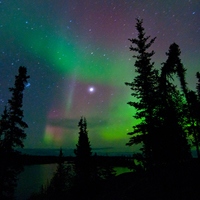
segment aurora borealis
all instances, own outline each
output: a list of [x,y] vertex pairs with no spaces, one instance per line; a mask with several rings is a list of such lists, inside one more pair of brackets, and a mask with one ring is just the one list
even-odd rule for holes
[[147,35],[158,38],[152,46],[155,52],[153,59],[157,68],[161,68],[161,63],[166,60],[166,53],[170,45],[175,42],[179,45],[182,52],[181,56],[182,62],[187,70],[187,80],[189,88],[194,89],[196,84],[195,73],[199,71],[200,57],[200,2],[196,0],[157,1],[153,0],[136,1],[108,0],[87,0],[83,1],[73,0],[36,0],[32,1],[22,0],[1,0],[0,5],[0,42],[0,108],[2,112],[10,95],[8,89],[13,86],[15,77],[19,66],[26,66],[30,79],[24,93],[24,119],[30,127],[26,131],[25,148],[74,148],[78,138],[78,129],[77,124],[81,116],[85,116],[88,123],[89,136],[92,148],[114,148],[120,151],[131,151],[137,148],[124,146],[129,140],[128,134],[135,122],[133,109],[127,105],[128,101],[132,100],[130,88],[125,86],[124,82],[131,82],[135,76],[134,65],[135,61],[129,49],[130,43],[127,39],[137,37],[135,26],[137,17],[144,19],[144,25]]

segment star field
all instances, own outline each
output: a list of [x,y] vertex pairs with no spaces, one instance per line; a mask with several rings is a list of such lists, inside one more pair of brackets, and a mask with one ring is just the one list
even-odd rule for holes
[[153,0],[136,1],[106,0],[88,0],[84,1],[72,0],[49,0],[48,2],[43,0],[27,1],[1,0],[0,5],[0,42],[0,111],[2,112],[7,101],[10,96],[8,88],[13,86],[15,77],[19,66],[26,66],[30,78],[24,92],[24,119],[29,126],[25,143],[25,148],[74,148],[78,138],[78,129],[77,124],[81,116],[86,116],[88,124],[89,136],[93,148],[112,147],[122,151],[132,151],[132,148],[124,146],[129,139],[127,134],[135,123],[134,110],[127,105],[128,101],[132,100],[130,89],[123,82],[131,82],[135,76],[134,65],[135,61],[129,49],[130,43],[127,39],[137,37],[135,26],[137,17],[142,18],[146,33],[152,37],[158,37],[152,47],[155,52],[153,59],[157,68],[161,68],[161,63],[166,60],[166,53],[170,45],[175,42],[179,45],[182,52],[181,56],[182,62],[187,70],[187,80],[189,88],[194,89],[196,85],[195,73],[199,71],[200,51],[200,2],[196,0],[157,1]]

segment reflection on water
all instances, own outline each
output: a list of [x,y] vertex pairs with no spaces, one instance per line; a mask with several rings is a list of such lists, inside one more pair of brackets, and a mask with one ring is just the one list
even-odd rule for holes
[[114,167],[115,172],[116,170],[116,175],[123,174],[121,173],[131,172],[130,168],[129,170],[128,167]]
[[[48,180],[49,181],[50,181],[56,169],[57,164],[45,164],[41,165],[34,165],[26,166],[25,165],[24,170],[19,176],[18,184],[17,186],[15,196],[16,194],[17,200],[25,200],[30,197],[31,194],[35,192],[39,192],[43,184],[46,185]],[[127,168],[129,167],[115,167],[114,170],[116,170],[117,174],[115,175],[118,175],[126,172],[130,172],[131,171]]]
[[34,165],[26,166],[25,165],[24,170],[19,176],[18,183],[15,194],[17,198],[17,200],[24,200],[30,197],[31,194],[35,192],[39,192],[41,188],[42,185],[47,183],[47,181],[50,181],[56,169],[56,164],[45,164],[41,165]]

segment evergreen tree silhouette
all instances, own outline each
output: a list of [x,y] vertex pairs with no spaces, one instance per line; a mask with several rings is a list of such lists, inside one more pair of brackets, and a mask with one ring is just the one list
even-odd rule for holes
[[80,188],[79,189],[80,194],[77,193],[76,195],[87,196],[83,198],[89,199],[89,195],[91,194],[92,180],[92,174],[94,170],[93,171],[92,154],[90,144],[88,136],[87,125],[86,118],[81,117],[81,118],[78,124],[79,130],[79,136],[78,143],[76,146],[76,150],[75,148],[74,152],[76,156],[75,161],[74,171],[75,170],[76,181],[75,182],[76,188]]
[[48,199],[60,199],[64,198],[67,192],[71,187],[72,181],[72,170],[69,164],[67,167],[64,162],[62,147],[60,150],[58,163],[56,171],[53,176],[48,187],[45,192],[47,195]]
[[124,83],[130,87],[132,91],[133,91],[131,95],[138,99],[133,102],[128,102],[128,104],[136,109],[136,113],[135,118],[140,120],[140,123],[132,127],[134,128],[133,132],[127,134],[132,136],[127,144],[130,146],[134,144],[138,144],[143,143],[142,154],[143,159],[143,163],[147,168],[147,165],[152,165],[153,159],[152,150],[155,136],[155,126],[154,117],[155,113],[154,112],[156,105],[155,99],[156,95],[156,91],[158,86],[158,71],[154,67],[154,63],[151,63],[151,58],[154,54],[154,51],[148,52],[147,51],[151,46],[154,42],[156,38],[151,39],[148,43],[150,36],[145,36],[144,29],[142,25],[144,20],[135,19],[137,20],[136,28],[138,32],[138,38],[134,39],[129,39],[134,46],[136,47],[130,46],[130,51],[136,52],[139,55],[133,55],[134,58],[136,58],[135,65],[135,72],[138,74],[131,83]]
[[184,125],[185,121],[185,117],[184,108],[186,105],[182,96],[177,87],[173,82],[173,75],[177,74],[180,80],[181,85],[183,93],[187,96],[187,90],[185,78],[185,70],[183,66],[179,57],[180,53],[179,46],[174,43],[169,47],[169,51],[167,54],[168,58],[161,69],[161,74],[159,83],[160,85],[159,92],[160,100],[160,104],[158,113],[158,117],[160,121],[160,135],[159,139],[160,143],[157,153],[157,159],[160,158],[161,162],[174,162],[187,159],[191,157],[190,146],[187,140],[187,134]]
[[15,87],[9,89],[12,93],[12,97],[8,100],[8,104],[5,108],[3,114],[1,115],[0,126],[0,157],[1,161],[0,166],[0,199],[14,199],[14,188],[16,185],[17,175],[22,171],[22,166],[18,162],[19,154],[20,153],[16,151],[16,147],[23,147],[23,140],[26,136],[24,129],[29,126],[22,120],[23,116],[22,104],[23,96],[23,92],[29,76],[27,76],[27,69],[24,67],[19,67],[17,76],[15,76]]
[[23,92],[25,88],[25,85],[29,76],[26,75],[27,71],[26,67],[19,67],[18,73],[19,73],[15,78],[15,87],[9,88],[10,92],[12,92],[12,97],[8,101],[8,108],[4,109],[7,111],[4,111],[4,115],[2,115],[1,123],[2,129],[3,127],[1,134],[3,136],[3,140],[1,140],[1,149],[2,147],[4,152],[13,152],[16,147],[20,147],[23,148],[24,146],[23,141],[26,137],[26,135],[24,131],[25,128],[28,128],[28,126],[23,120],[23,109],[22,111]]
[[60,150],[59,159],[56,171],[51,181],[50,185],[51,191],[53,190],[55,192],[61,192],[66,190],[67,179],[66,175],[67,177],[67,172],[66,168],[64,164],[63,157],[63,153],[61,148]]
[[185,77],[186,70],[181,62],[180,55],[181,55],[181,51],[179,47],[176,43],[174,43],[170,45],[169,50],[170,51],[165,54],[169,57],[168,58],[167,60],[164,64],[163,69],[165,69],[165,72],[168,77],[174,75],[172,74],[177,74],[179,78],[182,90],[186,97],[187,99],[187,94],[188,90],[187,87],[187,83]]
[[75,165],[75,171],[78,177],[86,179],[88,179],[90,175],[90,171],[91,157],[92,154],[89,140],[88,135],[86,118],[81,117],[81,118],[78,124],[79,130],[79,135],[78,144],[76,145],[76,149],[74,150],[75,156],[76,154]]
[[[184,68],[180,58],[179,57],[181,53],[179,46],[175,43],[173,43],[170,47],[169,53],[167,53],[168,57],[167,63],[165,63],[167,66],[168,69],[171,64],[171,69],[172,67],[173,68],[173,72],[167,74],[171,75],[176,72],[179,78],[182,90],[183,94],[184,93],[187,103],[188,112],[187,115],[187,126],[189,125],[188,129],[190,135],[193,135],[193,145],[196,146],[197,154],[198,158],[199,156],[199,140],[198,119],[199,106],[198,105],[198,95],[196,95],[194,91],[192,91],[187,88],[187,84],[185,78],[186,69]],[[197,93],[198,91],[198,84],[197,86]],[[198,72],[197,74],[197,79],[198,77]]]
[[[139,144],[143,144],[142,152],[142,156],[136,154],[134,158],[143,160],[143,166],[146,168],[151,167],[156,164],[169,163],[177,161],[185,160],[191,157],[190,145],[188,144],[186,127],[187,125],[186,112],[188,93],[187,84],[185,78],[186,70],[181,62],[180,56],[181,52],[178,45],[174,43],[169,47],[169,51],[166,53],[168,57],[166,62],[163,65],[161,69],[161,75],[158,75],[158,71],[154,67],[154,63],[151,63],[151,58],[155,51],[147,52],[155,40],[155,37],[148,42],[150,36],[146,37],[142,26],[143,20],[137,19],[136,27],[138,31],[138,38],[134,39],[129,39],[135,46],[131,45],[130,50],[139,54],[132,56],[136,58],[135,65],[135,70],[138,74],[131,83],[124,83],[129,86],[133,92],[131,95],[136,98],[135,102],[128,102],[128,104],[136,109],[136,114],[134,117],[140,121],[137,125],[133,126],[134,130],[128,135],[132,135],[127,145]],[[180,81],[182,93],[178,90],[176,85],[173,82],[173,75],[177,75]],[[186,101],[182,94],[183,93],[186,99]]]

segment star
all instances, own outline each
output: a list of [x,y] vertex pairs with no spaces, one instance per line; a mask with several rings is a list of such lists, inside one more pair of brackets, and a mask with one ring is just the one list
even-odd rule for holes
[[89,90],[89,92],[92,92],[90,93],[94,92],[94,87],[90,87]]

